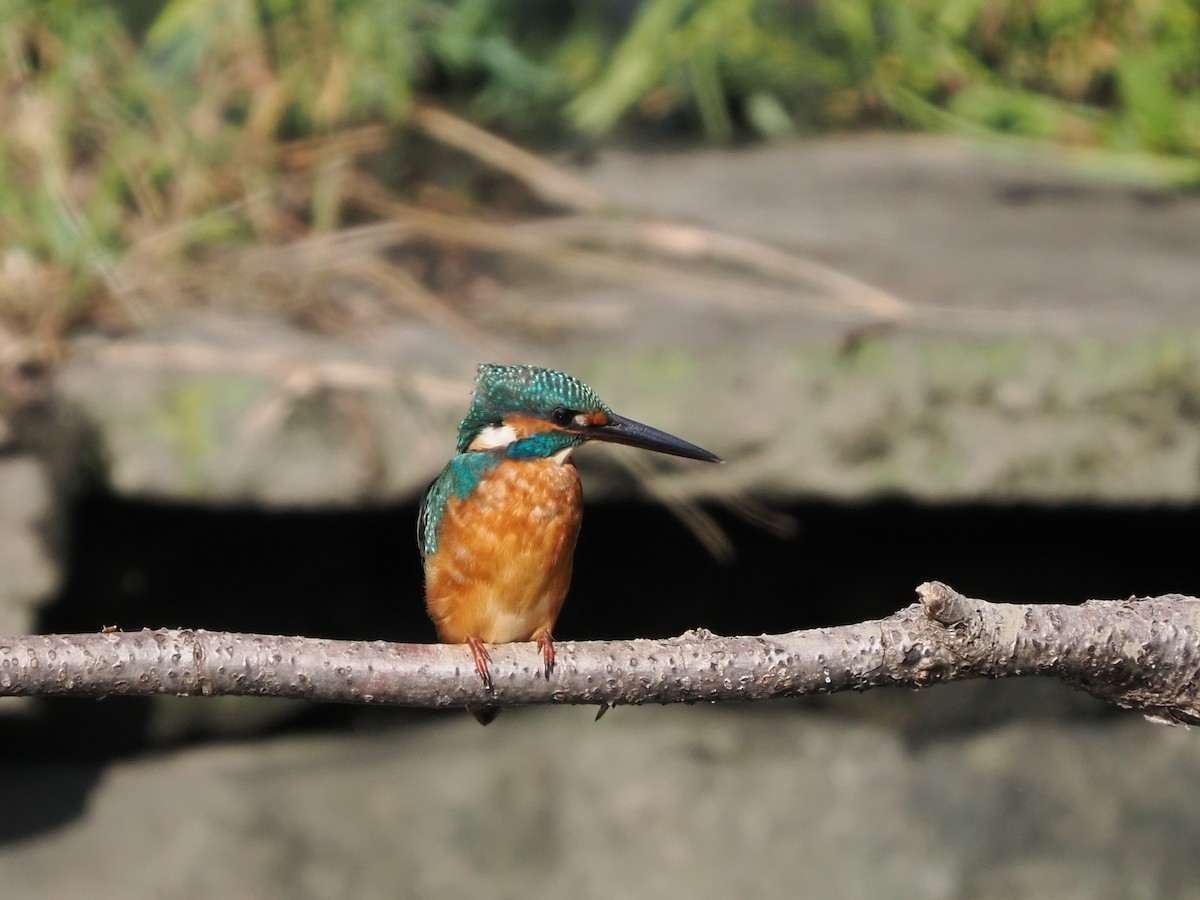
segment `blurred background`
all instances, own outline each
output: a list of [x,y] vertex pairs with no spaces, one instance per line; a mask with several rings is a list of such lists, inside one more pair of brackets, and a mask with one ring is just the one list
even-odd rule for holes
[[[586,380],[617,411],[704,445],[729,460],[717,470],[598,447],[577,455],[589,505],[559,639],[666,637],[700,626],[724,634],[778,632],[882,617],[912,602],[915,585],[934,578],[985,600],[1066,602],[1200,590],[1194,540],[1200,517],[1200,6],[1193,0],[1110,2],[655,0],[620,2],[185,0],[141,3],[9,0],[0,11],[0,634],[167,626],[431,642],[414,534],[419,496],[450,455],[479,361],[552,365]],[[377,710],[242,698],[2,702],[0,878],[12,896],[353,898],[455,896],[1200,897],[1200,746],[1186,729],[1154,726],[1049,681],[1012,680],[736,707],[617,708],[596,724],[586,707],[509,711],[485,731],[462,711]]]

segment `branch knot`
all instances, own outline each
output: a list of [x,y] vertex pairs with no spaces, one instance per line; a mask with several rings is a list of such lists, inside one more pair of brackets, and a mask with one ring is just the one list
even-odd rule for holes
[[931,620],[941,625],[948,627],[963,623],[969,618],[975,608],[975,603],[944,583],[935,581],[923,583],[916,589],[925,614]]

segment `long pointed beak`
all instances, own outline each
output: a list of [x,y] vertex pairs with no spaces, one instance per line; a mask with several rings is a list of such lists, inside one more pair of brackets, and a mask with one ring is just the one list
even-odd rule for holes
[[721,458],[712,453],[686,441],[649,426],[614,414],[609,424],[587,426],[580,429],[580,433],[591,439],[613,442],[681,457],[709,462],[724,462]]

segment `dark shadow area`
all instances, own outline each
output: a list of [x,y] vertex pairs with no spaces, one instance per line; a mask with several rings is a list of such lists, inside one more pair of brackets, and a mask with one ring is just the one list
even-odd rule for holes
[[[1065,602],[1171,592],[1200,593],[1200,574],[1193,569],[1190,536],[1200,530],[1200,510],[963,505],[927,506],[893,500],[850,505],[813,501],[789,506],[799,528],[784,540],[716,510],[738,553],[728,566],[714,560],[666,509],[638,504],[591,504],[576,555],[575,583],[556,630],[560,639],[667,637],[701,626],[722,634],[772,633],[880,618],[914,601],[914,586],[933,578],[987,600]],[[219,511],[91,497],[77,507],[69,579],[59,600],[47,609],[40,624],[45,632],[93,631],[110,624],[125,629],[172,627],[424,642],[435,638],[423,608],[421,566],[415,543],[416,506],[352,512]],[[46,700],[32,721],[0,721],[8,758],[91,760],[145,749],[149,703],[137,697],[103,701]],[[239,732],[251,736],[298,728],[337,728],[421,720],[437,713],[299,704],[301,711]],[[189,740],[206,735],[203,729],[183,732]]]
[[103,762],[96,761],[64,765],[29,763],[15,766],[9,765],[0,768],[0,794],[4,799],[5,815],[0,817],[0,843],[26,839],[61,826],[77,818],[83,811],[90,793],[103,774]]
[[[773,632],[851,622],[888,614],[914,601],[915,585],[930,578],[945,581],[967,594],[998,602],[1066,602],[1170,592],[1200,593],[1200,572],[1193,566],[1192,537],[1200,528],[1200,510],[1173,508],[1052,507],[975,505],[927,506],[901,501],[843,504],[813,501],[785,507],[799,525],[794,536],[782,539],[716,510],[738,553],[730,565],[716,562],[665,508],[640,504],[590,504],[576,556],[574,584],[557,629],[560,639],[663,637],[701,626],[723,634]],[[182,627],[428,642],[434,635],[423,609],[421,565],[415,542],[416,506],[349,512],[220,511],[92,497],[78,506],[67,585],[39,623],[43,631],[88,631],[102,628]]]

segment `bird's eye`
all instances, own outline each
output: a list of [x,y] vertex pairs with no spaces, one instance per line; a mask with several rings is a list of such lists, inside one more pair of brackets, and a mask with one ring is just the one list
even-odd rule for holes
[[565,407],[561,406],[555,409],[551,415],[551,419],[554,424],[561,426],[565,426],[570,423],[574,416],[573,411]]

